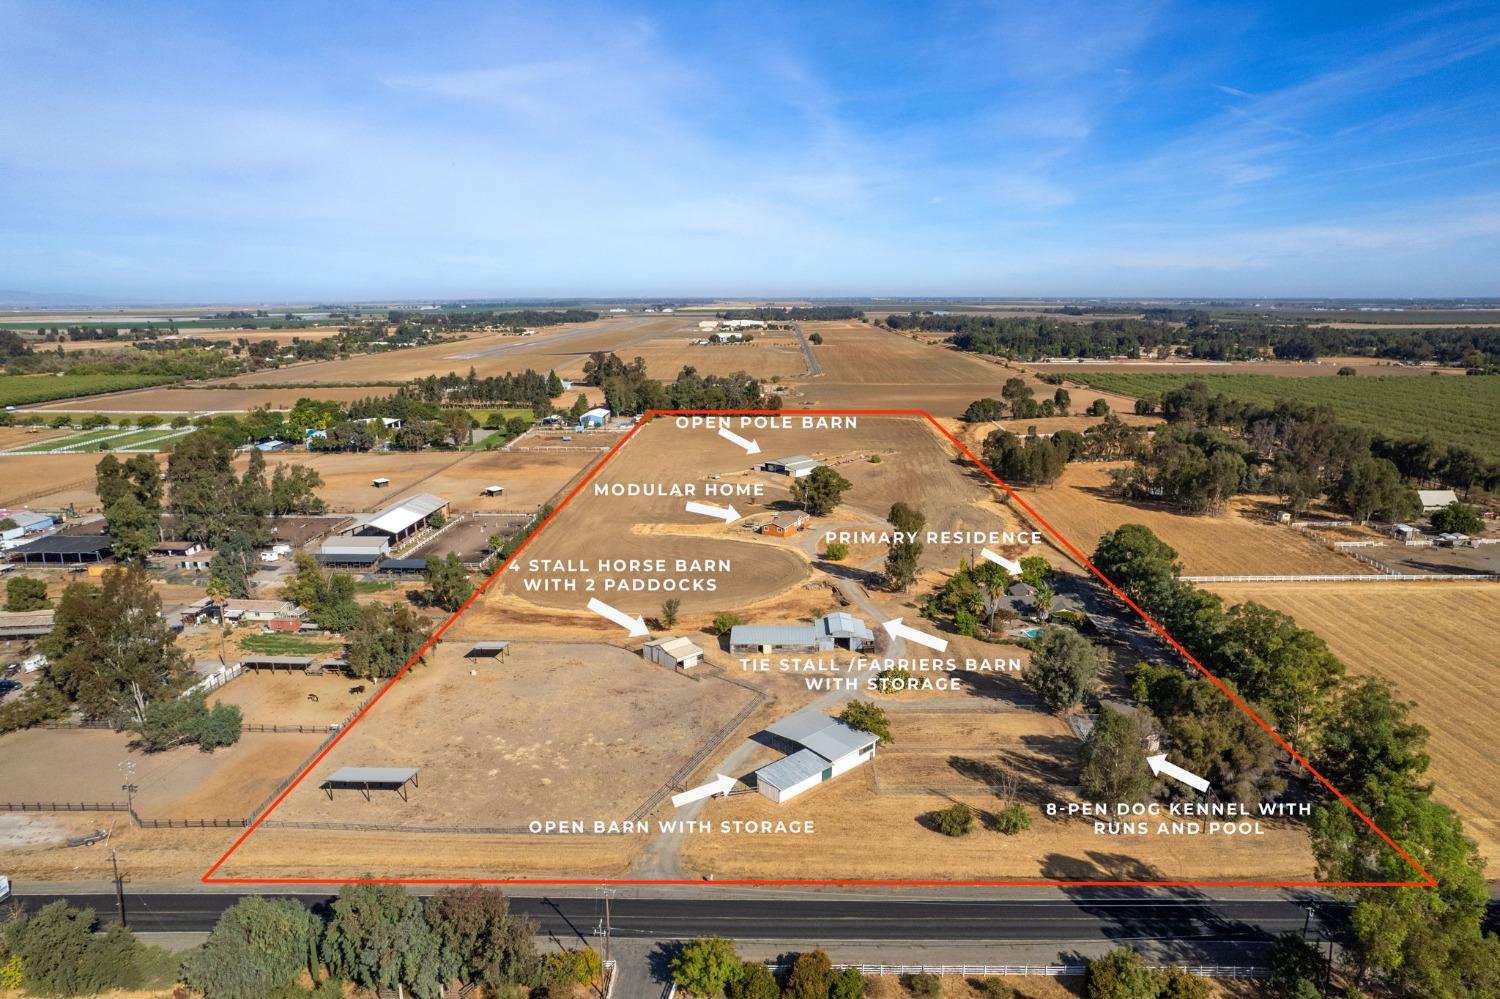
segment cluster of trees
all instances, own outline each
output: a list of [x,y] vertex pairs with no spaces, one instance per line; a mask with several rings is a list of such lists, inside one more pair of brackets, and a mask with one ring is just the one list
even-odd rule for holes
[[1149,437],[1143,429],[1126,423],[1113,413],[1107,413],[1101,422],[1086,428],[1081,434],[1071,430],[1059,430],[1047,437],[1041,437],[1033,430],[1024,437],[999,428],[987,435],[981,447],[981,456],[987,466],[1005,482],[1046,485],[1056,481],[1068,463],[1077,460],[1109,460],[1138,456],[1147,450]]
[[821,464],[808,475],[794,480],[791,487],[792,500],[812,516],[828,516],[836,509],[846,491],[852,487],[852,483],[831,467]]
[[[1004,418],[1008,412],[1012,419],[1031,419],[1070,415],[1072,401],[1069,391],[1061,387],[1056,388],[1051,398],[1038,401],[1032,388],[1020,377],[1011,377],[1002,386],[1001,399],[985,397],[971,402],[961,417],[967,422],[992,422]],[[1095,400],[1087,410],[1089,415],[1104,416],[1109,410],[1108,404],[1101,398]]]
[[671,960],[670,969],[674,982],[681,991],[702,999],[863,999],[867,987],[863,975],[856,969],[835,969],[828,955],[820,949],[801,954],[793,960],[782,982],[761,962],[741,959],[730,940],[715,937],[694,939],[683,944]]
[[362,679],[377,680],[392,677],[417,655],[426,644],[431,632],[429,623],[404,603],[397,604],[375,603],[361,607],[355,624],[344,632],[347,644],[349,669],[352,674]]
[[725,310],[716,313],[717,318],[728,320],[739,319],[761,320],[768,322],[854,320],[862,320],[866,316],[862,310],[845,306],[763,306],[754,308]]
[[45,581],[35,577],[13,576],[6,582],[6,592],[5,611],[29,611],[47,608],[50,604],[47,587]]
[[[553,370],[544,375],[531,369],[515,374],[505,374],[480,378],[472,365],[466,376],[453,373],[441,376],[429,376],[411,381],[401,387],[398,396],[433,404],[448,402],[476,403],[531,407],[542,416],[551,411],[552,400],[563,394],[565,386]],[[379,413],[374,415],[397,415],[392,413]]]
[[1020,560],[1021,574],[1015,577],[998,564],[985,560],[973,564],[963,561],[938,590],[922,602],[922,614],[931,619],[949,618],[959,634],[972,637],[983,633],[993,635],[1015,615],[1004,606],[1006,593],[1017,580],[1031,586],[1035,593],[1035,605],[1044,619],[1049,612],[1053,592],[1048,582],[1052,569],[1041,556],[1029,556]]
[[1332,504],[1357,519],[1405,520],[1420,514],[1421,506],[1411,483],[1451,485],[1459,489],[1485,484],[1491,472],[1500,480],[1500,463],[1491,469],[1479,455],[1461,446],[1440,447],[1429,438],[1385,439],[1337,422],[1332,407],[1281,402],[1270,409],[1209,393],[1206,384],[1194,381],[1157,400],[1140,400],[1138,411],[1160,411],[1170,423],[1137,458],[1137,466],[1118,479],[1122,486],[1167,496],[1189,511],[1213,510],[1234,492],[1263,490],[1276,493],[1292,512],[1299,512],[1316,498],[1325,494]]
[[457,553],[451,552],[442,558],[428,558],[424,570],[424,578],[428,591],[428,600],[433,604],[450,612],[456,612],[469,599],[475,588],[463,561]]
[[1415,329],[1386,326],[1341,329],[1248,318],[1214,316],[1201,310],[1145,309],[1141,319],[1125,317],[1077,323],[1058,319],[989,315],[915,313],[889,316],[884,322],[891,329],[950,333],[949,341],[964,350],[1022,360],[1050,357],[1106,358],[1172,349],[1197,358],[1228,361],[1267,357],[1310,361],[1322,356],[1369,356],[1407,362],[1434,362],[1465,367],[1475,372],[1489,372],[1500,364],[1500,327]]
[[209,999],[293,999],[298,996],[339,997],[349,986],[368,991],[401,989],[417,999],[432,999],[455,985],[476,985],[492,996],[527,990],[534,996],[569,997],[578,986],[594,987],[602,980],[602,961],[591,947],[540,954],[535,945],[537,926],[531,918],[511,912],[507,898],[498,889],[475,886],[445,889],[423,900],[397,884],[347,884],[331,904],[312,911],[296,900],[254,895],[239,900],[222,914],[206,940],[178,957],[141,943],[130,931],[116,924],[98,934],[95,913],[57,901],[31,915],[14,915],[0,930],[0,987],[17,988],[34,995],[82,996],[114,989],[165,988],[178,981]]
[[240,738],[240,709],[226,705],[208,706],[202,694],[183,697],[194,676],[169,624],[160,615],[160,600],[142,569],[132,566],[106,570],[100,582],[82,581],[69,584],[58,599],[52,632],[37,642],[37,649],[48,659],[39,679],[20,697],[0,707],[0,732],[59,718],[74,709],[86,720],[107,722],[118,729],[137,732],[148,749],[163,749],[190,742],[208,750],[232,744]]
[[249,463],[242,476],[233,467],[235,448],[225,437],[211,430],[200,430],[178,440],[169,453],[166,475],[168,513],[172,516],[174,534],[215,550],[209,569],[211,595],[243,598],[250,596],[250,579],[256,569],[257,549],[271,544],[278,508],[287,512],[321,509],[321,503],[311,491],[322,483],[316,471],[304,467],[282,472],[268,480],[264,454],[256,449],[249,452]]
[[583,381],[602,388],[605,398],[605,406],[617,415],[635,415],[654,409],[780,409],[781,401],[778,394],[764,392],[759,381],[740,371],[726,376],[700,375],[694,367],[685,365],[671,384],[664,384],[648,376],[644,359],[639,357],[627,364],[613,353],[594,352],[584,364]]
[[501,328],[516,330],[573,323],[592,322],[599,318],[599,312],[577,308],[570,308],[558,310],[527,309],[505,310],[461,308],[446,308],[439,310],[410,310],[392,309],[387,311],[386,322],[397,327],[413,326],[445,332],[452,332]]
[[360,608],[356,601],[356,584],[353,576],[347,573],[324,570],[312,555],[299,551],[295,558],[295,570],[282,588],[282,596],[302,607],[307,613],[307,617],[321,629],[335,633],[345,633],[355,627],[360,617]]
[[[1493,996],[1500,987],[1500,939],[1481,930],[1488,896],[1483,862],[1453,811],[1431,800],[1425,729],[1409,720],[1409,706],[1397,699],[1389,683],[1374,677],[1351,678],[1323,642],[1288,616],[1250,602],[1224,610],[1220,598],[1182,581],[1175,552],[1141,525],[1126,525],[1103,537],[1092,561],[1253,710],[1273,724],[1334,785],[1432,875],[1438,886],[1430,892],[1371,887],[1348,891],[1354,907],[1345,945],[1354,983],[1405,996]],[[1136,699],[1154,715],[1174,753],[1190,769],[1213,780],[1219,794],[1253,802],[1282,783],[1268,737],[1205,678],[1170,667],[1146,665],[1135,676]],[[1418,880],[1415,870],[1374,830],[1340,802],[1325,795],[1310,824],[1321,879],[1333,881],[1385,882]]]
[[1148,966],[1141,954],[1129,948],[1119,948],[1088,962],[1085,981],[1086,999],[1210,999],[1214,992],[1211,982],[1177,967],[1154,969]]

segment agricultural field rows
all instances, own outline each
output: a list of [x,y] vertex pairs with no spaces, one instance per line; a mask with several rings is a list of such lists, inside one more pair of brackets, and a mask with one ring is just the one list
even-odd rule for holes
[[1221,393],[1246,402],[1269,406],[1281,400],[1331,405],[1342,421],[1391,437],[1430,435],[1441,443],[1463,445],[1490,459],[1500,459],[1500,376],[1450,377],[1353,377],[1297,378],[1242,374],[1171,374],[1082,371],[1066,373],[1068,378],[1094,388],[1135,397],[1158,396],[1196,380],[1204,381],[1212,394]]
[[36,375],[0,375],[0,405],[19,406],[149,387],[179,380],[177,376],[137,374],[73,374],[61,375],[40,374]]

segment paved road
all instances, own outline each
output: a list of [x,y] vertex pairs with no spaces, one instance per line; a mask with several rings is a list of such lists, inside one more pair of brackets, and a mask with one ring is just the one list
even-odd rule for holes
[[[1266,942],[1283,931],[1302,931],[1308,917],[1306,905],[1284,898],[938,900],[845,897],[836,899],[700,898],[615,898],[611,907],[615,937],[669,939],[714,934],[744,940],[937,940],[1086,942],[1104,940],[1157,940],[1180,943]],[[206,931],[239,896],[232,893],[127,893],[127,920],[133,929],[146,932]],[[512,909],[536,917],[543,933],[564,939],[593,935],[602,917],[602,900],[592,897],[512,897]],[[115,919],[115,897],[107,893],[67,895],[70,904],[93,907],[103,920]],[[21,895],[16,898],[27,908],[36,908],[61,896]],[[311,908],[330,901],[329,893],[292,894]]]

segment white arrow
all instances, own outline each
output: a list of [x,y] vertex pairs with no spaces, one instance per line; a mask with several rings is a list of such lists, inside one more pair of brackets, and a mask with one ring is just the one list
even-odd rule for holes
[[719,436],[736,444],[743,448],[748,455],[753,455],[762,452],[756,440],[750,440],[735,434],[726,428],[720,427],[718,431]]
[[1022,571],[1020,564],[994,552],[987,548],[983,548],[980,553],[982,558],[999,565],[1012,575],[1020,575]]
[[713,781],[674,795],[671,800],[674,807],[678,808],[698,800],[728,793],[738,782],[737,778],[718,773]]
[[904,625],[901,618],[882,622],[882,627],[894,638],[903,638],[940,652],[945,651],[948,644],[946,640]]
[[1166,776],[1177,780],[1201,792],[1207,791],[1211,785],[1209,781],[1175,764],[1168,762],[1166,754],[1159,754],[1148,757],[1147,761],[1151,768],[1153,774]]
[[741,515],[731,506],[726,508],[688,500],[686,504],[686,512],[700,514],[720,519],[728,524],[740,519]]
[[632,617],[625,613],[595,598],[591,598],[588,603],[588,609],[627,629],[630,637],[644,636],[648,634],[648,630],[641,616]]

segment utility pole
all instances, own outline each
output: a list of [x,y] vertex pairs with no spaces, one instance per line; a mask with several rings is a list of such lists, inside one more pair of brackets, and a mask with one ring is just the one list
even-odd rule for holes
[[128,928],[123,889],[123,880],[119,871],[115,849],[112,846],[110,851],[116,892],[119,921],[122,927]]
[[[600,887],[595,890],[603,898],[604,914],[601,926],[603,934],[603,978],[607,983],[608,977],[608,963],[611,958],[610,940],[612,935],[611,908],[611,899],[618,889],[607,887]],[[602,994],[604,990],[604,985],[601,981],[600,989]]]

